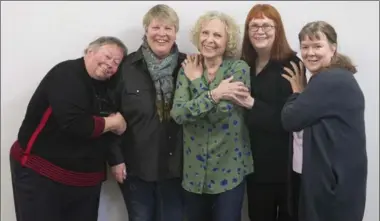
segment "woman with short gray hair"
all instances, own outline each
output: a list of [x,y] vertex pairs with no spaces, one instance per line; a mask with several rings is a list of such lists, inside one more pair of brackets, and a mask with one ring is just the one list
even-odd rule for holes
[[183,204],[181,184],[182,160],[182,138],[181,127],[172,120],[170,115],[176,79],[179,68],[186,55],[180,52],[175,42],[177,33],[179,29],[179,20],[175,11],[167,5],[159,4],[150,9],[143,18],[143,26],[145,30],[142,44],[138,50],[127,56],[123,63],[117,91],[122,108],[120,111],[128,123],[128,128],[123,136],[118,155],[114,153],[114,159],[118,159],[113,163],[112,171],[121,188],[128,212],[130,221],[181,221],[183,216]]

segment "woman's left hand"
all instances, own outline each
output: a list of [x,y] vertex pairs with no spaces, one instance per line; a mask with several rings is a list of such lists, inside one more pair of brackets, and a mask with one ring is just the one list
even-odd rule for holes
[[250,94],[248,91],[245,96],[236,96],[236,98],[231,102],[235,103],[235,104],[245,108],[250,109],[253,107],[254,103],[254,99]]
[[238,97],[244,98],[250,95],[249,93],[249,89],[245,86],[243,82],[238,81],[232,82],[233,78],[233,76],[232,76],[228,78],[221,81],[221,82],[216,88],[211,91],[212,99],[213,97],[214,101],[218,103],[221,100],[227,100],[234,101],[238,100]]
[[294,93],[301,93],[304,89],[306,85],[306,79],[304,73],[304,67],[302,62],[300,60],[299,64],[299,68],[294,62],[290,62],[294,70],[294,71],[286,67],[284,67],[284,70],[288,73],[286,74],[282,74],[282,76],[290,82],[293,92]]

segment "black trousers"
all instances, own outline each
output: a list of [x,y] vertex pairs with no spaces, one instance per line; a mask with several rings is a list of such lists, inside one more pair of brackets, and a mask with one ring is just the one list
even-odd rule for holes
[[301,179],[301,174],[299,174],[295,172],[293,172],[292,177],[292,182],[293,200],[293,219],[291,220],[295,221],[299,221],[299,214],[298,216],[299,210],[299,199],[300,195]]
[[254,174],[250,174],[247,178],[247,186],[248,208],[249,217],[251,221],[294,221],[288,211],[287,188],[286,183],[261,183],[256,181]]
[[79,187],[67,186],[53,181],[43,176],[28,168],[23,167],[20,163],[16,161],[11,156],[10,163],[13,189],[16,218],[17,221],[97,221],[98,217],[98,210],[101,186],[101,184],[93,187]]

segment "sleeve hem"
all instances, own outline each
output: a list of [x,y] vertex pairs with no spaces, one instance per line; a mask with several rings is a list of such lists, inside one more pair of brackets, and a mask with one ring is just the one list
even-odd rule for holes
[[105,125],[105,121],[103,117],[101,117],[93,116],[94,123],[94,127],[92,135],[92,137],[96,137],[100,136],[103,132]]
[[108,165],[112,167],[120,164],[124,163],[124,160],[122,156],[118,156],[114,159],[110,160],[108,160]]

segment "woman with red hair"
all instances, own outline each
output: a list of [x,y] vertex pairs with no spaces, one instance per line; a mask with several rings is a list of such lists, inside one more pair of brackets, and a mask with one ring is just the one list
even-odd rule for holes
[[[291,213],[298,214],[292,208],[297,208],[291,200],[291,187],[290,182],[295,177],[299,179],[300,165],[292,165],[292,157],[303,159],[297,150],[301,147],[293,146],[293,133],[285,131],[281,122],[281,111],[288,97],[293,93],[289,83],[281,76],[287,69],[296,70],[301,69],[305,80],[305,74],[301,60],[296,56],[296,52],[292,50],[286,38],[281,16],[273,6],[266,4],[257,4],[248,13],[245,24],[242,54],[242,60],[246,61],[251,68],[251,96],[240,101],[248,110],[246,121],[250,132],[251,147],[254,160],[254,173],[247,177],[247,188],[249,212],[249,216],[252,221],[280,221],[295,220]],[[298,182],[291,186],[298,186]]]

